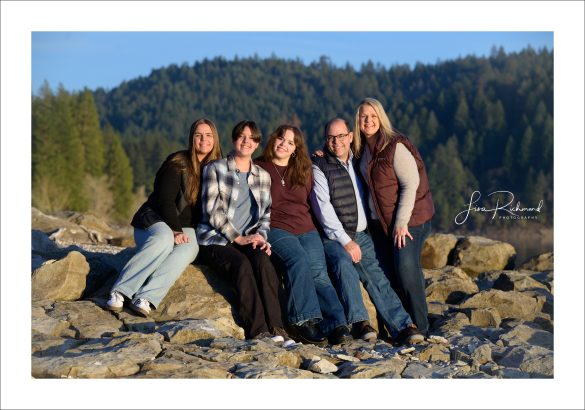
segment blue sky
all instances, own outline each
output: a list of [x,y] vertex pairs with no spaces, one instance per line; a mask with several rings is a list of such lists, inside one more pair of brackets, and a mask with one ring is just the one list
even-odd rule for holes
[[268,57],[273,54],[280,58],[299,59],[308,64],[326,54],[335,65],[342,66],[348,63],[357,68],[370,59],[387,67],[398,64],[434,63],[469,55],[484,56],[489,54],[492,46],[503,47],[506,52],[518,51],[527,47],[553,49],[553,32],[314,32],[37,32],[32,32],[32,91],[36,93],[45,79],[54,90],[60,82],[67,90],[74,91],[87,87],[93,89],[100,87],[111,89],[125,80],[148,75],[152,69],[170,65],[186,63],[190,65],[205,58],[220,56],[228,58],[253,56]]

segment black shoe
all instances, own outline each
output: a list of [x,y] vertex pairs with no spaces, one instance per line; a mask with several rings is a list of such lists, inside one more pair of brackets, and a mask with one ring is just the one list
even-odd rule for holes
[[416,327],[411,327],[409,326],[400,331],[396,339],[396,344],[417,344],[423,342],[425,338],[422,332]]
[[312,344],[319,346],[323,346],[327,344],[327,339],[313,321],[309,320],[301,325],[293,325],[292,328],[295,340],[299,341],[303,343]]
[[333,330],[329,336],[329,341],[331,345],[339,345],[347,343],[353,340],[348,327],[343,325],[337,327]]
[[377,340],[377,334],[375,330],[371,327],[368,321],[361,321],[353,324],[352,329],[355,337],[369,342],[373,342]]

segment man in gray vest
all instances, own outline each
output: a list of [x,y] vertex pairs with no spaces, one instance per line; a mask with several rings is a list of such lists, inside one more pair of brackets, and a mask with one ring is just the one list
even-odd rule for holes
[[366,211],[363,204],[367,204],[367,189],[354,168],[351,146],[353,135],[346,120],[337,118],[329,121],[325,128],[325,144],[323,157],[313,157],[314,186],[311,195],[311,204],[315,215],[321,226],[321,233],[329,271],[333,278],[337,291],[344,306],[348,322],[352,325],[355,336],[367,341],[374,341],[378,338],[375,331],[369,324],[369,317],[362,298],[359,284],[361,280],[389,331],[394,342],[412,344],[422,342],[425,338],[418,330],[405,310],[376,259],[373,242],[367,231]]

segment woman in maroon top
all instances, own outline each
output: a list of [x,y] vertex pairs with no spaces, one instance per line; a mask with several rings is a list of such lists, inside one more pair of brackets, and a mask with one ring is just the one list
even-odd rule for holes
[[320,345],[326,344],[326,338],[324,334],[328,334],[330,343],[335,344],[345,343],[351,339],[343,308],[328,275],[326,262],[322,243],[311,217],[309,197],[313,182],[311,162],[302,132],[296,127],[289,125],[281,125],[271,134],[261,158],[255,162],[271,174],[271,190],[272,204],[270,228],[268,239],[272,248],[272,257],[276,265],[282,268],[285,273],[285,280],[288,298],[287,303],[287,316],[295,340]]

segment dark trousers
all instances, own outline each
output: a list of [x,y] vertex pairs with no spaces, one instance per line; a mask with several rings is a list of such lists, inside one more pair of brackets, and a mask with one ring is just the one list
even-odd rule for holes
[[423,333],[427,333],[429,326],[424,275],[420,264],[420,257],[423,245],[431,230],[431,221],[420,225],[407,228],[414,239],[406,238],[406,247],[399,249],[393,245],[393,231],[386,236],[379,221],[369,221],[368,226],[374,242],[377,256],[393,288],[398,295],[405,309],[409,314],[416,325]]
[[275,327],[283,327],[280,304],[278,299],[279,279],[269,257],[265,252],[258,249],[254,249],[250,246],[241,246],[232,243],[224,246],[216,245],[200,246],[200,251],[202,255],[202,261],[220,274],[227,274],[230,280],[236,288],[238,304],[237,308],[238,314],[244,325],[247,338],[252,338],[260,333],[269,331]]

